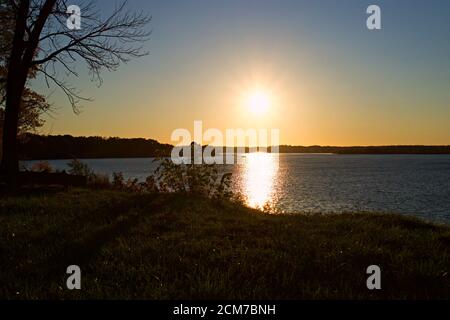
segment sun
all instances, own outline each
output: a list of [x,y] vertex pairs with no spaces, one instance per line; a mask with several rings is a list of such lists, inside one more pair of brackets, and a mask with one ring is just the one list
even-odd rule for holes
[[270,107],[271,103],[271,100],[269,94],[264,91],[260,90],[256,90],[249,93],[246,100],[246,104],[250,111],[255,114],[258,115],[262,115],[266,113]]

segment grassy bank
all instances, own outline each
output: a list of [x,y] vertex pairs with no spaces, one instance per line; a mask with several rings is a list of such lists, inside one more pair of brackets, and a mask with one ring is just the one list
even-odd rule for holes
[[[62,298],[66,299],[97,298],[195,299],[200,298],[290,299],[395,298],[450,298],[450,228],[428,224],[413,219],[387,215],[350,214],[319,216],[271,216],[234,204],[178,195],[141,195],[109,191],[74,190],[69,192],[42,193],[31,196],[13,196],[0,198],[0,298],[19,299]],[[82,268],[82,291],[65,290],[66,267],[73,263]],[[366,268],[373,264],[380,265],[382,272],[382,291],[369,291],[366,287]]]

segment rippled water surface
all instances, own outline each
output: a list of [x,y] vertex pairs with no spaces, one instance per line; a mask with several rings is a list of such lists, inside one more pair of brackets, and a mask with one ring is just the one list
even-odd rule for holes
[[[268,203],[280,212],[354,212],[358,211],[381,212],[391,212],[416,215],[431,220],[450,223],[450,156],[446,155],[340,155],[318,154],[282,154],[278,157],[272,154],[249,154],[244,156],[243,164],[229,167],[233,174],[235,188],[239,190],[247,197],[249,206],[261,207]],[[157,165],[150,159],[83,159],[94,171],[107,174],[114,172],[121,172],[127,177],[143,179],[151,173]],[[67,169],[67,160],[53,160],[49,163],[56,169]],[[25,162],[28,167],[33,162]]]

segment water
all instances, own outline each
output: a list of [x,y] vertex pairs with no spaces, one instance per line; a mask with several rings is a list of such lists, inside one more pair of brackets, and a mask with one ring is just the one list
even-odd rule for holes
[[[389,212],[412,215],[434,221],[450,223],[450,155],[342,155],[320,154],[281,154],[277,163],[277,156],[270,154],[245,154],[244,164],[229,167],[233,174],[234,187],[245,195],[250,206],[260,207],[269,202],[277,211],[293,213],[298,212],[318,213],[341,212]],[[122,172],[126,178],[137,178],[143,181],[157,166],[151,159],[89,159],[84,161],[96,172],[110,175],[114,172]],[[67,160],[53,160],[49,163],[57,170],[67,169]],[[29,167],[35,162],[24,162]]]

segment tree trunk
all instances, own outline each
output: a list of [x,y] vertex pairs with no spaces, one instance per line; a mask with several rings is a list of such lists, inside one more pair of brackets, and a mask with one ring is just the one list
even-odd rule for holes
[[3,130],[2,158],[1,167],[1,171],[6,183],[11,186],[15,186],[17,174],[19,170],[19,161],[18,154],[17,135],[19,110],[21,99],[25,84],[25,81],[19,81],[22,83],[15,83],[8,85],[5,109],[5,114]]
[[27,71],[20,64],[22,60],[13,58],[10,62],[11,72],[8,73],[5,110],[5,114],[3,128],[2,160],[0,170],[3,177],[8,185],[15,187],[16,183],[16,178],[19,171],[19,163],[17,139],[19,112],[22,96],[25,87]]
[[5,115],[3,129],[2,161],[0,167],[1,176],[9,186],[16,187],[17,183],[17,177],[19,169],[18,154],[17,137],[19,110],[29,68],[29,64],[23,61],[23,57],[25,49],[25,43],[24,38],[28,13],[29,10],[30,0],[21,0],[18,8],[14,35],[11,52],[8,64],[7,84],[6,93]]

